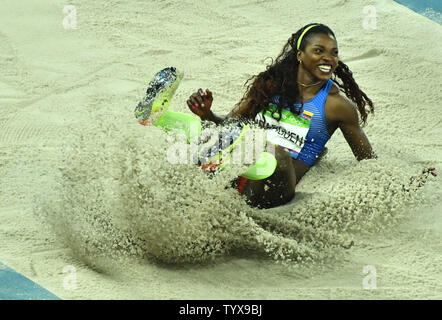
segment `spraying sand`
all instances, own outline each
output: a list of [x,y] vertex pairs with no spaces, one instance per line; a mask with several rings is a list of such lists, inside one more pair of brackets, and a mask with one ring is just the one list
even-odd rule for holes
[[[442,142],[440,107],[441,57],[441,26],[391,1],[370,1],[377,13],[376,29],[363,28],[365,1],[321,1],[307,5],[305,1],[224,1],[176,2],[72,1],[77,15],[77,29],[65,29],[63,6],[47,1],[17,3],[7,0],[2,3],[0,30],[0,185],[0,260],[65,299],[442,299],[442,259],[441,176],[421,175],[422,168],[433,167],[441,174]],[[375,103],[375,116],[370,116],[364,129],[379,159],[356,162],[341,133],[336,132],[328,144],[329,154],[306,174],[297,188],[295,199],[287,205],[267,210],[251,209],[228,183],[245,169],[236,165],[211,179],[193,164],[172,164],[166,160],[169,146],[177,141],[159,128],[139,126],[132,113],[154,72],[172,64],[186,73],[172,101],[171,110],[187,112],[186,99],[199,87],[213,90],[215,113],[226,114],[244,93],[243,82],[266,67],[265,57],[275,57],[291,34],[310,21],[328,24],[336,34],[342,60],[350,66],[359,85]],[[376,285],[368,291],[366,277],[376,274]],[[77,281],[65,284],[73,269]]]

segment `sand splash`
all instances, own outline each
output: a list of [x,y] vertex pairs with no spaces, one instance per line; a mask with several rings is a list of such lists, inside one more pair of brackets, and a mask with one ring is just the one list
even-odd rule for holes
[[167,151],[174,139],[157,127],[143,127],[132,121],[116,121],[112,123],[91,125],[76,132],[76,143],[65,147],[66,159],[61,168],[61,177],[55,200],[40,205],[39,213],[51,226],[62,243],[71,248],[75,255],[91,266],[100,267],[100,259],[116,259],[132,257],[176,264],[211,262],[236,250],[249,250],[285,263],[300,263],[317,262],[338,257],[359,240],[358,235],[374,233],[390,228],[402,218],[403,209],[421,201],[419,184],[422,180],[416,179],[410,184],[411,176],[419,176],[421,169],[395,156],[359,162],[328,156],[312,169],[298,186],[295,200],[285,206],[264,210],[250,208],[230,185],[230,181],[244,171],[243,166],[233,166],[211,179],[200,169],[192,164],[172,164],[167,161]]

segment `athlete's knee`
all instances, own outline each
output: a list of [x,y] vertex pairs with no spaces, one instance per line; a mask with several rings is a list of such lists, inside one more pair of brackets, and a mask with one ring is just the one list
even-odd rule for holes
[[285,170],[290,169],[293,167],[293,163],[292,158],[288,151],[280,147],[276,147],[275,150],[274,156],[277,161],[277,165],[276,170]]
[[291,201],[295,195],[295,183],[286,176],[275,172],[271,177],[261,180],[255,181],[249,180],[243,191],[242,195],[246,197],[246,201],[251,207],[266,208],[270,208],[285,204]]

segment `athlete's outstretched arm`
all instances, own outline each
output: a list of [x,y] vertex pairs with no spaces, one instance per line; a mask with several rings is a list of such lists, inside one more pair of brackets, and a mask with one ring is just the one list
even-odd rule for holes
[[339,126],[344,136],[357,160],[376,158],[376,156],[372,149],[371,145],[360,125],[358,115],[354,105],[345,99],[340,108],[341,120]]

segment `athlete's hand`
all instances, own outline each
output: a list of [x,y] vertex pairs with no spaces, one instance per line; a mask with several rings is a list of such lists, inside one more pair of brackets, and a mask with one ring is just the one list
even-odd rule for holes
[[197,92],[193,93],[187,101],[187,104],[192,112],[197,115],[203,120],[206,120],[210,118],[211,110],[210,111],[213,100],[212,93],[208,88],[205,92],[200,88]]

